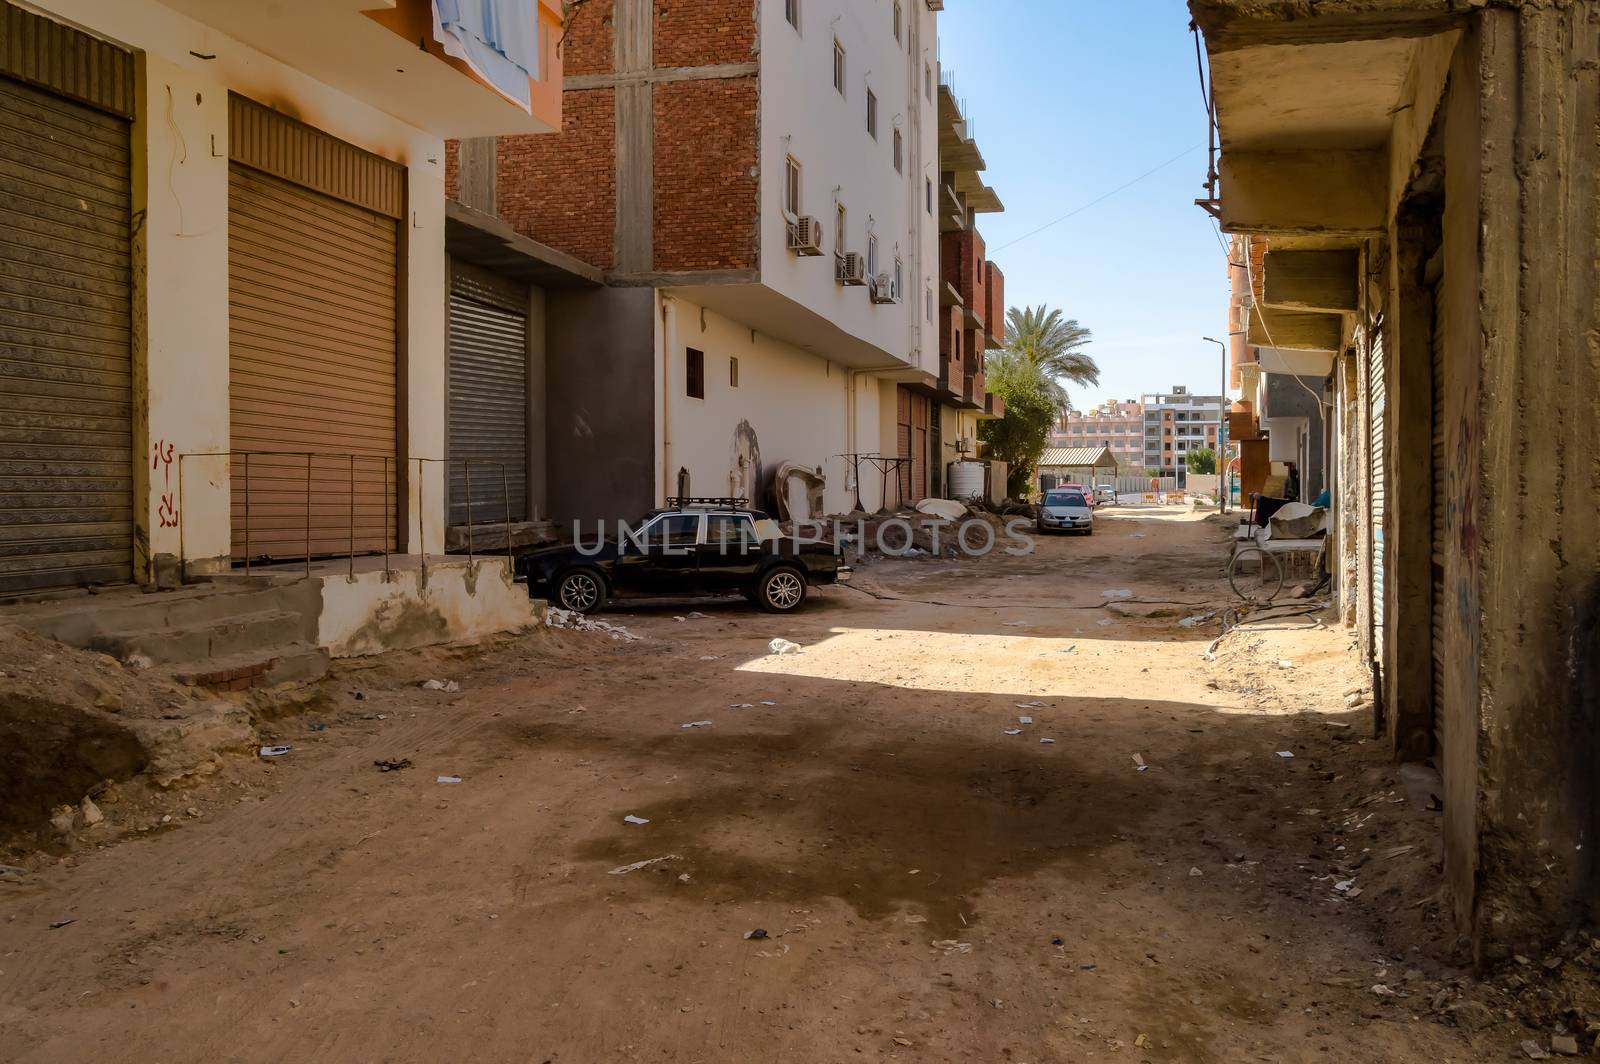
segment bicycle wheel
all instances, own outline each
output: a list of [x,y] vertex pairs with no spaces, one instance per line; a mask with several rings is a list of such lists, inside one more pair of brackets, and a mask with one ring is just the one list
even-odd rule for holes
[[[1282,589],[1285,576],[1282,563],[1278,556],[1256,547],[1246,547],[1235,553],[1228,567],[1228,582],[1235,595],[1244,601],[1254,605],[1264,605],[1273,601]],[[1247,556],[1254,556],[1260,559],[1258,563],[1258,580],[1255,594],[1248,593],[1240,588],[1248,574],[1241,571],[1240,562]]]

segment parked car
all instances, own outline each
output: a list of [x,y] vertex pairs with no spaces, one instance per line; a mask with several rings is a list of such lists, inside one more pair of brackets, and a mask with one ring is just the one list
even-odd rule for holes
[[1093,512],[1087,496],[1081,489],[1058,488],[1047,492],[1041,501],[1037,521],[1037,529],[1041,534],[1053,531],[1070,531],[1088,535],[1093,533]]
[[1115,486],[1110,484],[1100,484],[1095,487],[1095,499],[1096,503],[1115,505],[1119,502]]
[[517,574],[528,582],[530,596],[545,598],[561,608],[586,614],[601,610],[610,598],[699,596],[742,594],[767,612],[788,613],[801,607],[810,588],[849,580],[852,572],[838,548],[832,544],[810,543],[779,535],[766,513],[736,506],[690,501],[648,514],[636,528],[594,544],[556,546],[533,550],[517,557]]

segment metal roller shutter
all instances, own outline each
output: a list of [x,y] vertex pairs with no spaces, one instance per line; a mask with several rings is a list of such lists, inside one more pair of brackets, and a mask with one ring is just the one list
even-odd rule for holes
[[[0,76],[0,592],[133,580],[130,131],[125,119]],[[58,43],[69,49],[73,31],[55,27]],[[15,9],[3,8],[9,24],[22,17]]]
[[[394,550],[396,540],[397,226],[395,219],[236,163],[230,164],[230,376],[234,557],[292,559],[317,556]],[[271,455],[262,452],[310,452],[316,457]]]
[[527,292],[457,262],[452,268],[448,326],[449,380],[448,389],[450,505],[449,524],[457,527],[468,523],[469,502],[473,525],[504,523],[528,520],[527,490],[528,442]]

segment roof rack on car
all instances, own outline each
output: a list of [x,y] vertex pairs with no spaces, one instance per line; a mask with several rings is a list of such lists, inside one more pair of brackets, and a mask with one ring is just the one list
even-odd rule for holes
[[704,497],[675,496],[666,498],[668,509],[684,509],[694,507],[702,508],[709,507],[732,509],[739,509],[746,506],[748,499],[743,497]]

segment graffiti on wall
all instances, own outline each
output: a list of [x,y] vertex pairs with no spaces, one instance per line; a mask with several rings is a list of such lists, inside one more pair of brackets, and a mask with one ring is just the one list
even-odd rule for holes
[[158,503],[157,516],[160,528],[177,528],[180,521],[176,498],[172,491],[171,478],[174,455],[174,445],[163,440],[157,440],[152,445],[152,473],[160,472],[162,479],[162,492]]

